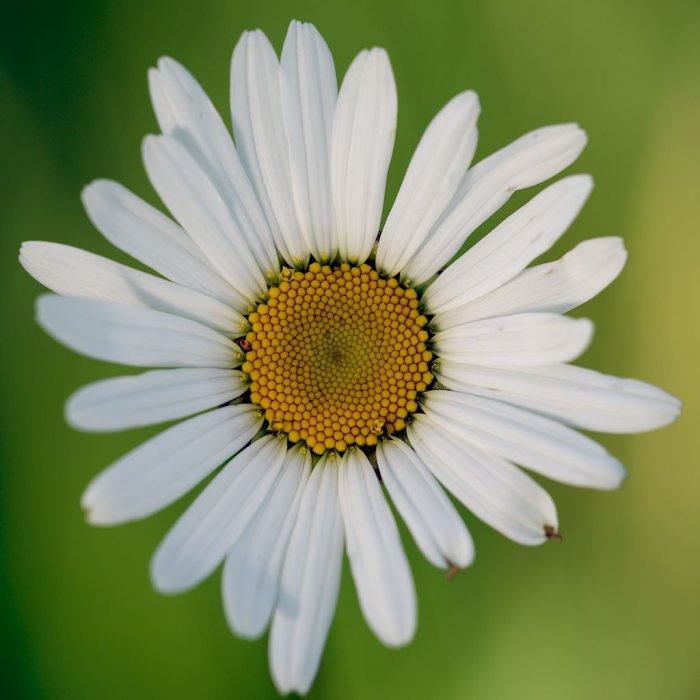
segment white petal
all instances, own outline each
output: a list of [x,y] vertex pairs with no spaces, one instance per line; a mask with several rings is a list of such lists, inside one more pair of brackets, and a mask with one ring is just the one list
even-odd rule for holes
[[313,25],[294,21],[290,25],[281,55],[282,97],[282,108],[290,152],[291,185],[298,219],[311,244],[311,250],[317,260],[326,262],[335,257],[337,249],[333,204],[330,186],[330,147],[333,118],[337,96],[337,84],[333,58],[324,40]]
[[97,476],[87,488],[82,498],[82,505],[90,523],[100,525],[113,525],[146,517],[172,503],[186,493],[250,440],[260,428],[262,420],[256,408],[247,404],[223,407],[177,424],[134,449]]
[[208,177],[180,142],[168,136],[148,136],[143,142],[143,159],[150,180],[161,199],[204,253],[209,262],[233,288],[239,292],[242,298],[237,304],[237,309],[245,312],[250,302],[266,291],[265,277],[252,256],[248,244],[232,218],[226,205]]
[[340,258],[355,263],[361,263],[368,257],[378,234],[382,214],[386,177],[395,139],[397,109],[396,87],[388,57],[384,50],[376,48],[362,52],[354,59],[345,76],[339,93],[333,127],[331,159],[331,177],[337,224]]
[[382,480],[398,511],[406,523],[418,546],[429,561],[441,569],[453,566],[465,569],[474,559],[474,548],[472,540],[459,514],[432,475],[412,449],[400,439],[381,440],[377,446],[377,457]]
[[345,527],[347,552],[362,611],[367,623],[375,634],[385,645],[393,647],[406,645],[414,636],[417,618],[417,607],[413,580],[394,519],[383,495],[376,474],[362,450],[350,447],[346,452],[341,463],[339,475],[339,498]]
[[503,286],[473,302],[436,316],[433,322],[440,327],[447,327],[496,315],[529,312],[546,312],[563,313],[584,303],[598,294],[618,276],[624,266],[627,256],[621,238],[610,237],[593,239],[582,242],[557,261],[529,268]]
[[338,461],[324,456],[313,469],[303,492],[297,522],[292,533],[283,565],[278,601],[272,624],[269,645],[269,658],[273,679],[280,693],[285,694],[294,691],[303,695],[308,691],[316,674],[337,602],[342,564],[343,542],[343,523],[338,500]]
[[667,425],[679,415],[680,403],[676,398],[653,386],[640,381],[614,377],[572,365],[557,365],[519,370],[472,367],[448,361],[440,361],[435,369],[439,381],[448,388],[499,400],[529,409],[582,429],[612,433],[631,433],[642,432]]
[[422,404],[424,411],[432,415],[442,428],[484,449],[553,479],[572,485],[603,489],[618,488],[625,475],[624,467],[601,446],[589,438],[555,421],[498,401],[451,391],[430,391],[423,395]]
[[210,265],[200,250],[183,230],[169,218],[116,182],[105,180],[98,180],[85,187],[82,193],[82,200],[88,215],[93,223],[111,243],[133,257],[174,282],[205,293],[230,304],[239,296]]
[[158,69],[149,70],[149,85],[153,104],[162,132],[173,137],[186,147],[210,180],[228,207],[238,229],[244,237],[258,265],[268,280],[275,279],[280,269],[272,235],[253,188],[236,152],[231,135],[209,98],[196,80],[182,65],[170,58],[165,57],[158,60]]
[[513,278],[537,257],[548,250],[568,228],[578,214],[590,193],[593,183],[589,175],[576,175],[561,180],[548,187],[509,217],[446,269],[428,288],[421,299],[428,313],[436,314],[468,303],[499,287]]
[[495,529],[516,542],[527,545],[541,544],[547,537],[547,532],[557,530],[557,518],[555,506],[548,494],[534,481],[518,468],[499,457],[485,452],[445,432],[428,414],[418,414],[408,428],[409,440],[421,459],[444,486],[478,517]]
[[297,220],[291,186],[291,174],[289,158],[289,145],[285,129],[282,108],[279,61],[267,37],[260,30],[244,33],[236,46],[233,54],[231,72],[231,105],[234,133],[241,158],[265,212],[278,249],[287,262],[293,266],[306,266],[309,254],[308,242]]
[[161,367],[212,367],[229,368],[243,362],[243,354],[232,341],[215,331],[191,320],[154,310],[98,300],[44,295],[37,300],[37,321],[52,336],[75,351],[93,358],[132,366]]
[[433,336],[432,346],[440,358],[465,364],[504,367],[532,366],[571,361],[581,355],[589,344],[593,333],[593,324],[587,319],[575,319],[555,314],[531,313],[485,319],[440,331]]
[[59,295],[96,299],[149,308],[170,313],[194,320],[228,335],[241,336],[249,327],[245,318],[223,302],[193,290],[122,265],[108,259],[77,248],[56,243],[31,241],[23,243],[20,250],[20,262],[33,277]]
[[79,429],[93,431],[116,431],[178,419],[221,405],[243,394],[247,388],[246,375],[234,370],[201,368],[183,368],[168,370],[157,370],[134,376],[126,376],[102,380],[83,387],[71,396],[66,405],[66,416],[69,423]]
[[195,586],[207,577],[222,561],[256,515],[276,481],[283,464],[286,451],[286,442],[273,435],[269,435],[258,440],[231,460],[215,477],[170,530],[156,551],[151,562],[151,578],[155,589],[164,593],[182,592]]
[[410,163],[395,202],[384,225],[378,246],[376,260],[378,269],[388,276],[393,276],[405,265],[427,237],[436,221],[449,203],[473,157],[477,142],[476,122],[480,111],[478,99],[474,92],[468,91],[453,98],[433,119],[423,135]]
[[459,250],[468,236],[502,206],[515,191],[538,184],[554,176],[573,162],[579,155],[586,143],[586,134],[576,125],[569,124],[546,127],[529,133],[480,162],[466,173],[450,204],[428,238],[402,272],[402,277],[415,286],[428,280],[443,267]]
[[296,521],[303,490],[311,469],[311,452],[293,448],[288,451],[278,480],[257,516],[226,558],[222,580],[222,592],[226,616],[233,631],[240,636],[247,638],[257,638],[263,633],[272,613],[276,601],[282,564],[292,530]]

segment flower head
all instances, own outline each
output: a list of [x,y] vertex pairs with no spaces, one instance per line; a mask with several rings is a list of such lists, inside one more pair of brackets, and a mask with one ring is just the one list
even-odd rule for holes
[[622,433],[654,429],[676,418],[679,401],[647,383],[610,377],[571,364],[592,340],[592,322],[562,315],[596,295],[619,274],[627,257],[619,238],[586,240],[557,261],[527,267],[564,234],[592,190],[590,176],[571,175],[545,188],[452,263],[467,238],[517,191],[544,182],[572,164],[586,143],[585,133],[572,123],[531,132],[473,166],[479,101],[471,91],[456,96],[432,120],[419,143],[379,238],[386,177],[396,129],[397,97],[389,60],[381,48],[360,52],[337,89],[333,58],[314,26],[291,22],[280,60],[262,32],[245,33],[232,54],[231,103],[235,140],[199,85],[181,65],[165,57],[148,73],[151,96],[162,135],[145,138],[142,155],[150,181],[175,221],[112,181],[95,181],[82,195],[90,219],[112,243],[159,274],[148,274],[65,245],[25,242],[19,258],[29,273],[56,293],[38,299],[38,322],[58,340],[89,357],[155,370],[98,382],[78,390],[67,402],[68,421],[83,430],[112,431],[185,418],[115,462],[89,485],[82,499],[90,522],[106,526],[145,517],[169,505],[223,465],[167,535],[152,559],[151,576],[156,589],[171,594],[194,587],[223,563],[222,591],[226,616],[235,634],[258,638],[271,622],[269,664],[280,692],[307,692],[315,676],[336,605],[344,547],[348,555],[364,618],[379,639],[390,647],[406,644],[415,633],[417,608],[412,578],[385,490],[428,560],[451,573],[472,563],[473,543],[443,486],[479,518],[518,543],[536,545],[558,535],[557,511],[547,492],[520,467],[572,485],[614,489],[624,477],[623,465],[578,429]]

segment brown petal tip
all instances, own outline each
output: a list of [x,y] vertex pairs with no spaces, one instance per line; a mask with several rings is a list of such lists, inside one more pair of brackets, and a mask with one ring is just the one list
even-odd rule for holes
[[560,532],[554,527],[550,525],[544,525],[544,531],[545,537],[549,540],[560,542],[564,540]]
[[449,566],[445,577],[447,581],[452,581],[456,576],[462,569],[456,565],[448,561]]

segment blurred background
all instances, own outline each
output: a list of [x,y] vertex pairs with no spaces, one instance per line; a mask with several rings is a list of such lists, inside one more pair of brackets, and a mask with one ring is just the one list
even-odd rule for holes
[[[140,163],[140,139],[157,128],[147,96],[146,69],[167,53],[190,68],[228,119],[228,71],[232,47],[244,28],[264,28],[279,50],[291,17],[315,22],[333,50],[340,76],[359,49],[380,44],[390,52],[399,91],[399,127],[387,194],[391,202],[414,147],[429,119],[455,92],[477,89],[482,103],[479,158],[536,126],[578,120],[590,134],[589,146],[571,171],[592,172],[597,186],[583,213],[549,260],[588,236],[623,235],[631,255],[627,269],[614,285],[579,312],[595,320],[598,338],[582,363],[603,371],[657,383],[685,400],[685,414],[677,424],[653,434],[601,438],[628,465],[629,477],[620,492],[597,493],[547,483],[558,504],[564,541],[529,550],[511,543],[464,513],[477,545],[476,564],[451,582],[421,558],[410,538],[404,536],[419,594],[420,622],[416,641],[403,651],[387,650],[367,631],[346,566],[338,609],[312,698],[636,698],[700,698],[700,473],[698,460],[700,248],[700,7],[696,0],[495,1],[361,0],[338,2],[67,0],[61,3],[29,1],[6,6],[0,26],[1,181],[0,186],[0,555],[1,681],[4,698],[90,699],[193,698],[276,698],[267,668],[266,641],[244,642],[229,634],[221,609],[218,574],[187,595],[168,598],[151,591],[147,571],[150,554],[191,497],[146,521],[111,530],[87,527],[79,506],[80,492],[96,473],[156,430],[142,430],[107,436],[77,434],[62,421],[66,396],[82,384],[114,374],[116,368],[74,355],[43,334],[33,321],[33,300],[42,290],[16,263],[21,240],[42,239],[72,244],[125,261],[89,224],[78,201],[81,187],[95,177],[115,178],[156,204]],[[508,211],[532,197],[532,189],[513,198]]]

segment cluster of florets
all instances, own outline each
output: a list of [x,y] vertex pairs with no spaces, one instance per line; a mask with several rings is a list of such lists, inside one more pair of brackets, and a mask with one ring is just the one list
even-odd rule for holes
[[269,289],[269,298],[248,317],[252,328],[245,338],[246,360],[242,368],[250,377],[250,400],[264,409],[269,429],[286,433],[291,442],[304,441],[317,455],[331,449],[342,451],[350,445],[373,446],[380,436],[403,430],[408,415],[417,410],[416,398],[433,381],[428,365],[433,355],[427,348],[426,318],[421,315],[416,290],[402,287],[395,278],[384,279],[369,265],[353,266],[346,264],[331,266],[312,263],[306,272],[284,270],[279,285]]

